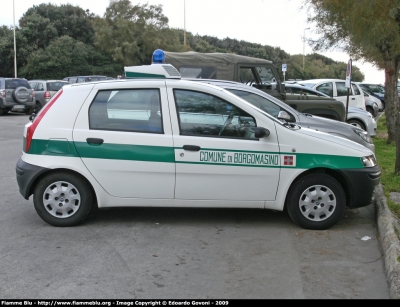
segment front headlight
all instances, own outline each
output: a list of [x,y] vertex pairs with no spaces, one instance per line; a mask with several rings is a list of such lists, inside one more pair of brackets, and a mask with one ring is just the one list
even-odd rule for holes
[[373,144],[372,138],[370,136],[367,132],[361,129],[354,129],[353,127],[353,131],[358,135],[366,142],[372,144]]
[[362,162],[365,168],[366,167],[372,167],[376,166],[376,160],[374,155],[369,155],[371,156],[366,156],[361,158]]

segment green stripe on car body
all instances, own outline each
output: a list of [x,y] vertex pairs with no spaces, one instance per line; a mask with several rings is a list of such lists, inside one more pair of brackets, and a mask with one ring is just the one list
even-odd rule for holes
[[135,72],[130,72],[126,71],[126,78],[143,78],[160,79],[165,79],[167,78],[163,75],[155,74],[151,74]]
[[[223,161],[224,163],[205,161],[175,161],[175,150],[183,150],[182,147],[149,146],[141,145],[114,144],[90,145],[85,142],[72,142],[60,139],[54,140],[43,140],[33,139],[30,146],[29,154],[40,155],[75,157],[105,159],[128,160],[138,161],[155,162],[197,164],[215,165],[238,166],[257,167],[310,169],[320,167],[327,167],[333,169],[360,169],[364,168],[360,157],[319,154],[297,153],[288,152],[288,153],[236,150],[228,150],[207,148],[201,149],[201,152],[215,152],[228,153],[248,156],[248,161],[255,161],[258,163],[235,163],[235,160],[230,161]],[[282,165],[280,166],[273,163],[260,160],[260,155],[264,155],[268,161],[274,161],[272,156],[291,156],[295,157],[295,164],[291,166]]]

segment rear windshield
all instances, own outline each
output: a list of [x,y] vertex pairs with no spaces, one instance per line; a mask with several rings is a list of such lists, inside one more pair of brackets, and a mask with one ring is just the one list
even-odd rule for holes
[[27,80],[17,79],[8,79],[10,80],[5,80],[5,88],[8,89],[15,89],[18,87],[25,87],[29,89],[31,88]]
[[69,84],[68,82],[47,82],[47,90],[50,91],[56,91],[60,90],[63,86]]

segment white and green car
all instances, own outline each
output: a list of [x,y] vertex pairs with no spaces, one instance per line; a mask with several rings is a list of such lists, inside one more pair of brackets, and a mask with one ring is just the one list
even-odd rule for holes
[[17,179],[21,195],[27,200],[32,194],[36,211],[43,220],[54,226],[72,226],[82,222],[88,215],[92,207],[206,207],[287,210],[294,222],[306,229],[326,229],[334,225],[342,216],[346,207],[355,208],[370,205],[374,188],[379,182],[381,172],[373,152],[365,147],[349,140],[281,121],[220,87],[181,79],[174,66],[163,64],[126,68],[126,75],[135,78],[66,85],[25,125],[22,154],[16,166]]

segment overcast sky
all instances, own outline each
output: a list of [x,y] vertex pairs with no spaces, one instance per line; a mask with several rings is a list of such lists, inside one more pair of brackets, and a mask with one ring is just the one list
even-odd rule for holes
[[[303,0],[155,0],[139,1],[131,0],[131,4],[163,4],[163,12],[169,19],[169,27],[174,28],[181,28],[194,34],[214,36],[220,39],[227,38],[236,39],[280,48],[290,54],[303,54],[303,35],[309,36],[313,35],[313,26],[306,23],[306,11],[300,9]],[[0,25],[13,26],[13,2],[15,6],[15,24],[30,7],[43,3],[64,4],[68,3],[80,7],[85,10],[87,9],[102,17],[111,0],[51,0],[47,1],[39,0],[0,0],[1,4],[0,17]],[[375,69],[370,63],[352,62],[364,73],[366,82],[384,84],[384,71]],[[337,51],[333,51],[322,54],[337,61],[347,62],[351,57],[347,54]],[[311,48],[305,44],[305,54],[312,53]]]

